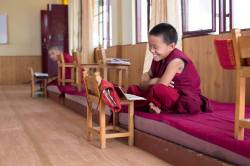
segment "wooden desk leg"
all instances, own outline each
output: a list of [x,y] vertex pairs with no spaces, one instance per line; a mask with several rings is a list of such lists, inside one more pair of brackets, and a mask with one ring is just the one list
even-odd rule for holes
[[[122,76],[122,69],[118,69],[118,84],[121,88],[122,86],[122,82],[123,84],[122,79],[123,81]],[[126,81],[126,80],[125,79],[125,81]],[[125,86],[125,85],[124,84],[124,86]]]
[[73,86],[75,82],[74,79],[75,81],[75,76],[74,71],[75,73],[74,68],[70,68],[71,75],[70,78],[71,85]]
[[241,127],[239,123],[239,120],[241,120],[245,118],[245,98],[246,82],[246,78],[241,77],[238,75],[237,74],[236,91],[236,102],[235,119],[235,130],[234,134],[236,139],[241,140],[245,139],[244,138],[244,128]]
[[103,72],[104,76],[104,78],[102,79],[107,80],[108,80],[108,71],[107,67],[104,67],[103,70],[104,74]]
[[134,101],[131,101],[129,105],[129,109],[128,116],[129,116],[128,118],[129,122],[128,123],[128,127],[129,135],[130,135],[128,140],[128,144],[129,146],[133,146],[134,144]]
[[76,83],[78,91],[81,91],[81,80],[80,75],[81,77],[80,72],[80,71],[79,67],[76,67]]
[[[92,131],[93,123],[92,116],[92,112],[91,107],[90,109],[88,105],[87,107],[87,131],[86,129],[87,133],[87,140],[90,141],[92,136]],[[91,106],[92,104],[93,103],[88,104]]]
[[113,119],[113,130],[117,129],[116,128],[116,115],[118,115],[114,112],[112,113]]
[[43,89],[44,97],[47,97],[47,79],[45,79],[44,82]]
[[31,81],[31,97],[34,97],[35,91],[35,84],[34,81],[35,83],[34,79],[34,77]]
[[125,80],[124,83],[125,81],[124,85],[125,83],[124,87],[127,91],[128,87],[128,68],[126,68],[125,71]]
[[58,69],[57,80],[58,85],[61,85],[61,81],[60,83],[61,79],[61,69],[58,65]]
[[106,119],[105,115],[106,117],[105,112],[105,105],[102,103],[100,103],[100,109],[101,109],[99,113],[100,113],[99,117],[100,131],[100,137],[101,149],[105,149],[106,147],[106,120],[104,119]]

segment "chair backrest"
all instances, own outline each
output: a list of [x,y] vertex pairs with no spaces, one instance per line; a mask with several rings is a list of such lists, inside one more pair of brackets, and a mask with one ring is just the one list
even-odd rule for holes
[[232,32],[232,38],[230,39],[216,39],[214,42],[216,50],[221,66],[225,69],[232,69],[239,68],[244,65],[245,60],[250,58],[250,36],[242,36],[241,31],[240,29],[233,29]]
[[58,64],[65,64],[64,56],[62,52],[61,54],[58,55],[58,62],[57,60]]
[[77,51],[73,51],[72,54],[74,63],[80,65],[82,62],[82,58],[81,54]]
[[87,98],[88,101],[97,102],[98,102],[98,101],[100,97],[100,92],[99,87],[101,80],[100,74],[99,72],[91,73],[87,73],[87,71],[85,71],[84,74],[84,79],[85,87]]
[[94,59],[96,63],[101,64],[105,63],[106,61],[106,54],[105,49],[101,46],[100,46],[94,49]]

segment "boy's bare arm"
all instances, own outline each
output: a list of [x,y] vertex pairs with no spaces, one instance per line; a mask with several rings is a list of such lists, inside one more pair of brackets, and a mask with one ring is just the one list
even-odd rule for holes
[[177,73],[181,73],[183,70],[185,66],[185,64],[183,60],[178,58],[177,58],[173,60],[172,60],[168,65],[163,75],[159,80],[159,83],[163,84],[167,86],[171,86],[172,82],[173,79],[176,74]]
[[140,85],[142,89],[146,89],[151,85],[158,83],[159,79],[160,78],[152,78],[152,73],[150,69],[149,71],[143,74],[142,76]]

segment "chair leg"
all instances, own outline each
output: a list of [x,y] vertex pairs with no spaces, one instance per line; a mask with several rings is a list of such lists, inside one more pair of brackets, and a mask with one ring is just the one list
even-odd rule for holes
[[65,67],[62,67],[62,71],[61,80],[63,86],[65,86]]
[[35,96],[34,95],[34,85],[32,81],[31,83],[31,97]]
[[79,67],[76,67],[75,72],[76,70],[75,77],[75,82],[77,86],[78,91],[81,91],[81,83],[80,79],[81,81],[80,76],[80,72]]
[[113,119],[113,130],[116,130],[117,123],[116,119],[117,113],[115,112],[112,113]]
[[[90,141],[92,136],[92,132],[93,122],[92,112],[91,108],[90,109],[88,105],[87,107],[87,140]],[[89,105],[91,106],[91,104]]]
[[129,116],[128,119],[128,127],[129,135],[128,144],[129,146],[133,146],[134,144],[134,102],[132,102],[134,101],[130,102],[129,106],[129,110],[128,115]]
[[243,140],[244,138],[244,127],[243,129],[240,125],[240,120],[244,119],[245,117],[245,98],[246,82],[246,78],[242,77],[241,78],[238,74],[237,76],[236,85],[236,102],[235,119],[235,129],[234,134],[235,138],[239,140]]
[[105,108],[103,103],[100,103],[100,110],[101,108],[99,117],[100,131],[100,137],[101,149],[105,149],[106,147],[106,121]]
[[61,72],[62,72],[60,67],[58,67],[58,72],[57,76],[58,74],[57,79],[58,85],[61,85]]
[[34,97],[35,95],[35,80],[34,75],[31,81],[31,97]]
[[71,81],[71,85],[74,86],[75,82],[74,68],[70,68],[71,72],[71,79],[70,77]]

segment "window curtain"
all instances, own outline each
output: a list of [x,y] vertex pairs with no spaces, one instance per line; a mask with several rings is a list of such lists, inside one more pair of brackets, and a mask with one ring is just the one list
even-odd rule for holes
[[[154,26],[162,22],[167,22],[174,26],[176,29],[178,33],[178,39],[177,48],[182,49],[182,28],[181,9],[181,1],[179,0],[152,0],[151,14],[150,25],[150,29]],[[149,51],[148,49],[148,45],[147,44],[147,49],[146,51],[144,64],[143,73],[147,72],[150,68],[152,60],[152,55]]]
[[[149,30],[150,29],[156,25],[162,22],[166,22],[167,18],[167,0],[152,0],[151,3],[151,11],[150,26]],[[148,48],[149,48],[149,45],[147,43],[147,47],[145,56],[143,72],[144,73],[148,71],[149,71],[151,65],[152,59],[152,55]]]
[[167,7],[168,5],[167,12],[167,22],[169,23],[175,27],[178,33],[178,38],[177,49],[178,47],[181,51],[182,49],[182,22],[181,5],[181,1],[179,0],[167,0],[168,2]]
[[70,51],[81,51],[82,46],[81,43],[82,42],[81,39],[81,0],[70,0],[69,3],[69,45]]
[[82,0],[82,57],[84,63],[88,63],[93,62],[93,50],[94,52],[93,39],[94,36],[93,33],[94,13],[94,10],[95,0]]

